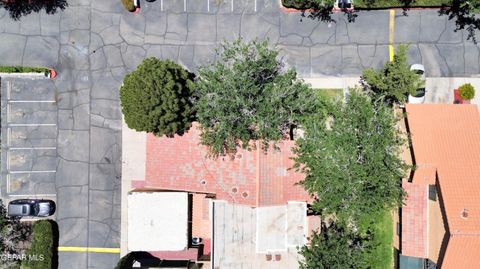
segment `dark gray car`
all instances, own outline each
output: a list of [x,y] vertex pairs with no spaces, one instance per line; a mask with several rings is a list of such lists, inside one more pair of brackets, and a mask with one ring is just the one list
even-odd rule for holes
[[8,206],[8,216],[26,216],[45,217],[53,215],[55,211],[55,204],[52,200],[34,199],[21,199],[15,200],[10,202]]

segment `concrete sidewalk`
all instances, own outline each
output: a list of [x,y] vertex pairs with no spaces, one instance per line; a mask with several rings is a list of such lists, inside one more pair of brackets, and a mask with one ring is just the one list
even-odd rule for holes
[[[450,77],[446,78],[426,77],[426,97],[425,104],[434,103],[448,103],[453,104],[454,98],[453,90],[465,83],[469,83],[473,85],[476,90],[476,94],[471,103],[480,106],[480,78],[466,77]],[[359,85],[360,77],[321,77],[319,78],[304,78],[305,82],[310,84],[313,88],[324,89],[330,89],[334,88],[347,90],[349,87],[353,87]]]

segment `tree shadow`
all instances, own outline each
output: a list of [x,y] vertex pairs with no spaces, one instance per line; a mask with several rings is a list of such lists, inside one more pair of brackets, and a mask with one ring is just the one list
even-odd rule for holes
[[26,16],[32,12],[38,12],[44,9],[47,14],[55,14],[59,10],[64,10],[68,5],[67,0],[0,0],[0,7],[3,7],[9,13],[10,17],[14,20],[19,20],[22,16]]
[[448,7],[449,6],[443,6],[439,11],[439,16],[447,15],[449,20],[455,20],[456,28],[454,31],[456,32],[460,30],[466,30],[467,34],[467,40],[471,40],[475,44],[477,44],[476,31],[480,29],[480,18],[475,17],[475,14],[469,10],[467,5],[462,4],[462,0],[452,0],[452,6]]
[[56,222],[53,220],[49,220],[50,223],[52,228],[52,237],[53,242],[52,247],[52,269],[57,269],[58,267],[58,255],[59,235],[59,228],[57,222]]

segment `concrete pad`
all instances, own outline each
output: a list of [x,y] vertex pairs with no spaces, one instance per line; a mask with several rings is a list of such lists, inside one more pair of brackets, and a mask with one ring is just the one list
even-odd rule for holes
[[[167,32],[165,36],[165,40],[167,44],[170,41],[175,42],[182,41],[186,41],[187,37],[188,29],[188,15],[186,14],[181,14],[169,13],[167,16]],[[167,1],[173,1],[171,0],[164,0]]]
[[91,269],[99,269],[110,268],[110,266],[117,264],[118,260],[120,259],[120,255],[116,254],[106,253],[88,253],[88,262],[89,260],[88,268]]
[[50,67],[56,65],[58,60],[59,43],[58,40],[50,37],[31,36],[27,38],[27,40],[23,58],[23,64],[27,66],[43,66]]
[[10,174],[8,180],[8,191],[7,189],[9,195],[21,195],[34,196],[38,195],[45,194],[51,195],[56,193],[54,177],[56,173],[37,173],[33,174]]
[[29,149],[23,150],[9,150],[8,154],[10,171],[55,171],[57,166],[57,160],[56,149],[50,149],[46,150],[42,149]]
[[120,156],[120,134],[119,134],[113,130],[95,127],[92,126],[90,130],[90,162],[97,163],[115,163]]
[[9,135],[10,138],[8,146],[13,147],[56,147],[57,127],[55,126],[37,126],[35,127],[11,127],[6,131],[11,133]]
[[14,124],[56,124],[57,120],[57,108],[56,103],[9,103],[9,112],[7,112],[9,117],[8,122]]
[[212,43],[216,42],[216,32],[215,30],[217,27],[216,17],[214,15],[206,14],[188,14],[188,34],[187,41],[192,42],[192,41],[199,42],[208,42]]
[[68,161],[60,158],[55,178],[55,183],[57,187],[74,186],[84,186],[88,184],[89,180],[89,174],[84,172],[88,170],[88,164],[83,162],[78,162]]
[[59,257],[58,268],[84,269],[87,268],[87,253],[65,252],[61,252],[60,254],[59,252]]
[[238,39],[240,36],[240,29],[241,15],[233,14],[217,14],[216,17],[217,22],[216,27],[216,39],[218,42],[227,41],[232,41]]
[[89,133],[86,131],[60,130],[59,129],[58,136],[58,153],[60,157],[70,161],[89,161],[89,154],[87,145],[89,145]]
[[[57,200],[59,205],[57,209],[57,218],[60,220],[69,218],[88,218],[88,186],[70,186],[68,187],[62,187],[57,190]],[[83,223],[82,227],[85,228],[86,223],[81,222]],[[76,246],[83,246],[86,244],[84,243]],[[79,225],[78,223],[74,225]],[[76,231],[72,231],[73,233]],[[83,219],[81,220],[87,220]]]

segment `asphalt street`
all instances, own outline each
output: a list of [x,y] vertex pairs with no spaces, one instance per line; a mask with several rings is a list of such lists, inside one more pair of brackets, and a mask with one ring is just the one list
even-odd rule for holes
[[[142,11],[138,14],[127,13],[118,0],[69,0],[67,9],[50,16],[43,12],[31,14],[14,22],[4,10],[0,10],[0,65],[48,66],[57,69],[58,77],[53,80],[26,81],[2,78],[2,92],[6,90],[8,80],[19,87],[19,96],[2,97],[2,137],[10,124],[14,145],[2,138],[2,197],[7,199],[20,195],[51,195],[57,202],[58,210],[55,216],[60,228],[60,246],[118,248],[120,239],[121,116],[118,89],[125,74],[132,70],[146,57],[152,56],[177,61],[193,71],[199,66],[215,59],[215,49],[223,40],[267,38],[281,49],[281,53],[288,65],[295,67],[302,77],[344,76],[358,75],[367,67],[379,68],[390,58],[390,45],[409,43],[410,63],[424,63],[428,77],[476,76],[480,73],[479,46],[468,40],[465,31],[454,31],[455,23],[434,10],[401,12],[379,11],[359,12],[353,23],[343,13],[333,14],[334,21],[329,23],[306,17],[299,13],[282,12],[277,0],[158,0],[152,3],[142,2]],[[59,268],[113,268],[119,254],[87,252],[81,250],[74,252],[59,252]],[[51,102],[27,104],[13,102],[7,110],[10,100],[46,100]],[[50,172],[14,174],[10,171],[29,171],[48,171]],[[4,122],[6,110],[12,118],[9,123]],[[18,161],[7,168],[4,163],[13,159]],[[15,124],[33,124],[38,126],[15,126]],[[38,147],[46,149],[14,149]]]

